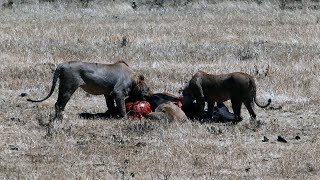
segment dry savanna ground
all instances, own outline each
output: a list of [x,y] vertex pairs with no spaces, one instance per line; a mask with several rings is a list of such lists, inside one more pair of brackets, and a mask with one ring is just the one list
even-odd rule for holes
[[[145,5],[133,10],[128,2],[90,3],[88,7],[84,8],[75,4],[55,3],[42,3],[14,4],[12,8],[3,8],[0,13],[0,179],[7,179],[206,179],[318,179],[320,172],[319,108],[320,36],[319,11],[307,8],[295,9],[280,9],[278,5],[266,1],[259,5],[253,2],[228,1],[213,3],[203,1],[190,3],[184,6],[149,7]],[[191,77],[198,70],[216,74],[240,71],[248,73],[255,77],[258,88],[257,94],[259,102],[266,102],[268,98],[272,98],[272,106],[265,109],[255,108],[258,118],[262,123],[261,128],[257,129],[251,127],[246,109],[242,109],[244,120],[236,125],[217,123],[202,124],[198,122],[174,123],[157,122],[145,120],[137,121],[126,119],[81,119],[78,114],[84,112],[95,113],[107,111],[103,96],[92,96],[79,89],[72,97],[65,110],[63,122],[57,124],[59,131],[52,138],[46,138],[46,129],[39,125],[39,121],[47,122],[54,112],[54,104],[57,97],[57,89],[51,98],[42,103],[31,103],[26,101],[26,97],[41,98],[49,93],[54,68],[58,63],[75,60],[90,62],[109,63],[124,59],[133,69],[145,74],[153,92],[168,92],[178,95],[178,91]],[[287,143],[277,141],[278,136],[285,138]],[[268,138],[269,142],[262,142],[264,136]],[[128,42],[123,42],[125,36]],[[229,108],[231,102],[226,102]]]

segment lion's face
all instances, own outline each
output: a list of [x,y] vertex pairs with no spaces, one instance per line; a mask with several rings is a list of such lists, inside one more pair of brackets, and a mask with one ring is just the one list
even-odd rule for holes
[[151,95],[152,93],[148,85],[143,81],[144,82],[139,82],[134,88],[131,92],[130,95],[130,99],[133,101],[144,101],[146,97],[152,96]]
[[152,93],[148,85],[144,82],[141,83],[137,85],[139,86],[137,86],[139,90],[139,95],[140,93],[143,98],[144,100],[146,96],[150,96]]

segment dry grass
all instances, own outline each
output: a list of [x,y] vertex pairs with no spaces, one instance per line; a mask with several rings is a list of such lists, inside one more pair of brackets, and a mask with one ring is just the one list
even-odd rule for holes
[[[70,4],[24,4],[0,11],[0,133],[0,179],[7,179],[188,179],[315,179],[319,177],[320,151],[318,109],[320,97],[318,91],[320,87],[319,76],[320,69],[319,50],[320,33],[318,21],[320,13],[309,9],[293,10],[281,10],[271,3],[264,3],[259,6],[255,3],[233,2],[224,2],[212,4],[202,2],[174,8],[170,7],[151,9],[144,7],[134,10],[127,3],[118,3],[90,4],[88,8],[83,8]],[[202,124],[192,121],[181,124],[163,124],[158,122],[121,120],[114,119],[106,120],[97,119],[89,120],[78,118],[80,112],[104,112],[106,107],[103,96],[88,96],[81,90],[77,91],[66,107],[65,116],[58,134],[51,138],[45,138],[45,129],[38,124],[38,120],[47,121],[52,114],[57,92],[47,102],[36,104],[29,103],[20,94],[25,93],[33,97],[44,97],[49,91],[52,75],[52,68],[62,62],[76,60],[91,62],[110,63],[120,59],[127,61],[130,66],[146,75],[153,90],[157,92],[168,92],[176,94],[193,73],[200,69],[212,73],[226,73],[236,71],[243,71],[255,76],[257,80],[259,101],[265,101],[271,97],[273,101],[272,108],[266,109],[255,108],[259,119],[263,122],[262,127],[256,131],[250,127],[248,113],[243,109],[244,121],[237,125],[221,124]],[[276,141],[279,135],[287,139],[287,144]],[[126,47],[120,47],[124,35],[128,40]],[[269,137],[270,142],[262,142],[263,136]],[[302,139],[296,140],[297,134]]]

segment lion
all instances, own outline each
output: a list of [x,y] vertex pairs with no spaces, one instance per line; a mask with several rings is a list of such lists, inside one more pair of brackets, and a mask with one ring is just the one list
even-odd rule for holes
[[[183,110],[186,112],[191,112],[196,108],[196,113],[199,118],[204,117],[204,110],[205,102],[209,103],[208,104],[208,112],[212,114],[215,102],[222,103],[226,101],[231,99],[232,107],[235,118],[234,123],[242,121],[241,113],[241,109],[242,103],[245,105],[250,115],[252,120],[256,120],[256,115],[253,109],[253,101],[261,108],[267,108],[271,103],[271,99],[269,99],[267,104],[263,105],[259,104],[256,100],[256,85],[254,79],[251,75],[245,73],[239,72],[235,72],[227,74],[215,75],[206,73],[202,71],[198,71],[191,79],[187,85],[183,90],[183,98],[182,102],[183,106]],[[194,101],[196,101],[196,106],[194,106]]]
[[159,105],[155,110],[155,112],[152,112],[147,115],[147,118],[151,119],[160,120],[167,120],[170,122],[183,122],[187,120],[187,117],[183,111],[176,105],[172,102],[168,101]]
[[[31,102],[41,102],[49,98],[53,93],[58,79],[60,79],[59,87],[58,98],[55,104],[55,115],[53,119],[62,119],[62,111],[64,111],[66,105],[75,91],[80,87],[89,94],[98,95],[104,95],[108,109],[108,111],[121,117],[126,117],[125,99],[128,97],[135,101],[144,100],[144,96],[149,96],[150,90],[145,81],[144,76],[132,70],[125,61],[120,61],[113,64],[107,64],[91,63],[71,61],[59,64],[55,70],[51,89],[49,93],[45,98],[38,100],[26,99]],[[116,107],[114,101],[115,101],[117,106]]]

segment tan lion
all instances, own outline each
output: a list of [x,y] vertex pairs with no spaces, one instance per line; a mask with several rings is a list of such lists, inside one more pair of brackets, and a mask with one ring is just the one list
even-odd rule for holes
[[[235,117],[235,122],[238,122],[242,120],[241,113],[241,107],[243,102],[249,112],[252,119],[254,120],[256,119],[256,115],[253,109],[253,101],[261,108],[265,108],[271,104],[271,98],[266,105],[260,105],[256,100],[256,85],[253,77],[248,74],[240,72],[236,72],[228,74],[216,75],[209,74],[202,71],[199,71],[192,77],[188,84],[183,90],[183,109],[186,113],[193,112],[193,109],[196,109],[196,115],[200,118],[204,116],[204,110],[205,102],[209,103],[208,104],[208,112],[212,114],[215,102],[219,102],[221,103],[230,99],[231,99],[232,107]],[[193,104],[194,100],[196,101],[196,105]]]
[[[41,102],[49,98],[53,93],[58,79],[60,78],[58,98],[55,104],[55,115],[52,121],[57,118],[62,120],[62,111],[64,111],[66,105],[74,92],[80,87],[89,94],[98,95],[104,95],[108,109],[112,113],[117,114],[122,117],[126,116],[125,100],[128,96],[132,101],[143,100],[145,95],[149,95],[150,91],[145,82],[144,76],[132,70],[125,62],[121,61],[111,64],[88,63],[82,62],[73,62],[75,61],[59,64],[55,71],[50,92],[43,100],[35,100],[27,99],[28,101],[35,102]],[[115,107],[114,100],[117,106]]]
[[182,122],[187,120],[187,117],[183,111],[176,105],[172,102],[168,101],[161,104],[155,109],[155,112],[152,112],[147,115],[147,118],[151,119],[160,120],[167,120],[170,122],[176,121],[177,122]]

